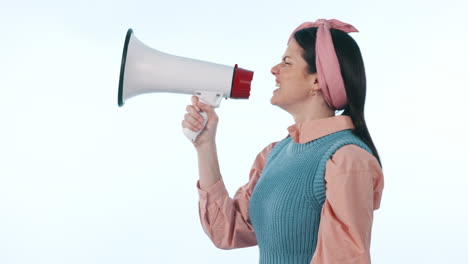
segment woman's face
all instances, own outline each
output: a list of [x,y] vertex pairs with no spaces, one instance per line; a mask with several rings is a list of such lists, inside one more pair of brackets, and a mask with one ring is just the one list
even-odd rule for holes
[[273,95],[271,99],[271,103],[280,107],[286,110],[293,110],[295,107],[305,103],[313,93],[313,89],[317,87],[318,85],[316,74],[309,74],[307,71],[307,62],[302,58],[303,49],[298,44],[294,38],[292,38],[283,56],[282,61],[271,69],[271,73],[276,77],[276,85],[278,89],[274,90]]

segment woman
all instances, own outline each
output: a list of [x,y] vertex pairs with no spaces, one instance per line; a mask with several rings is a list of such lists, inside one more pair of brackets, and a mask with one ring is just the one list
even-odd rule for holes
[[[199,212],[203,229],[218,248],[228,249],[259,245],[261,263],[302,263],[323,264],[370,263],[370,246],[373,211],[379,208],[383,187],[383,177],[378,154],[368,131],[364,118],[364,109],[366,82],[364,67],[359,48],[355,42],[347,33],[357,31],[354,27],[340,21],[320,19],[313,23],[307,22],[299,26],[291,36],[282,61],[270,70],[276,78],[277,87],[270,102],[290,113],[296,122],[288,128],[289,136],[268,146],[259,153],[252,167],[248,183],[240,187],[233,198],[229,197],[220,174],[216,151],[215,139],[218,117],[211,107],[201,103],[194,96],[181,125],[195,131],[202,129],[203,119],[198,111],[205,111],[208,116],[208,122],[205,129],[194,143],[198,155],[200,180],[197,184],[199,192]],[[335,110],[344,110],[341,115],[335,116]]]

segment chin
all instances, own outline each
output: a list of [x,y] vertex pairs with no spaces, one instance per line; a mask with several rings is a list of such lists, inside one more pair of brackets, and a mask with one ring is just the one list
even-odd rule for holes
[[278,98],[278,92],[280,91],[276,90],[275,91],[274,90],[270,100],[271,104],[276,105],[278,104],[278,99],[282,97],[280,95]]
[[284,109],[281,103],[281,102],[278,101],[277,98],[272,97],[270,101],[271,104],[278,107],[282,109]]
[[274,95],[273,95],[270,100],[270,103],[273,105],[277,105],[277,101]]

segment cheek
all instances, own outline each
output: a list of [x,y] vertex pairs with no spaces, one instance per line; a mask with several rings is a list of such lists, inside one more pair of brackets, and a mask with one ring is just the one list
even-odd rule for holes
[[289,105],[289,104],[301,101],[307,96],[305,89],[301,89],[301,87],[300,86],[293,83],[287,83],[289,84],[284,86],[286,87],[282,87],[279,89],[274,91],[272,97],[272,103],[277,103],[281,105]]
[[[307,83],[300,78],[291,78],[284,86],[284,92],[293,97],[302,96],[307,90]],[[283,90],[283,87],[281,87],[281,90]]]

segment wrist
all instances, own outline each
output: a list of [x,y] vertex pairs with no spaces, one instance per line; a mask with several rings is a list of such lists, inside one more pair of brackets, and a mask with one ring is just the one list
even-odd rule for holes
[[216,145],[215,141],[209,141],[211,142],[207,142],[197,145],[195,145],[196,151],[199,153],[206,153],[207,151],[211,151],[216,150]]

